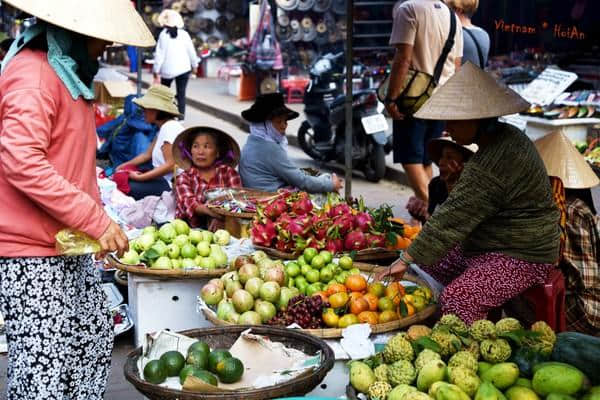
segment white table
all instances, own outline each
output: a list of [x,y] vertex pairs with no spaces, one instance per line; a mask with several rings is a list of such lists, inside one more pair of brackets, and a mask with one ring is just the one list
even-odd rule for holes
[[130,311],[134,320],[135,340],[135,346],[141,346],[144,335],[164,329],[175,331],[180,331],[188,329],[204,328],[214,326],[205,319],[203,314],[196,312],[197,300],[201,289],[210,279],[203,279],[159,280],[128,273],[128,294]]
[[588,126],[596,124],[600,124],[600,118],[583,118],[561,119],[553,119],[555,120],[529,116],[519,116],[525,121],[526,125],[525,130],[528,137],[533,141],[534,141],[552,132],[561,131],[572,141],[586,141]]

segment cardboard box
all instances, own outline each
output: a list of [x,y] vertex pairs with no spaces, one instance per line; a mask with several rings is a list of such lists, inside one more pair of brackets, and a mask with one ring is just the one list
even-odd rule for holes
[[122,107],[126,96],[136,93],[136,87],[131,81],[127,80],[128,81],[94,81],[94,86],[96,97],[96,101],[100,103],[107,104],[118,107]]

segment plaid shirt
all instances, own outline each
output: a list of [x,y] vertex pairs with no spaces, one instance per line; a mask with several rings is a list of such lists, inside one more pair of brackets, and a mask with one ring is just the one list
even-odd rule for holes
[[216,175],[208,182],[203,179],[197,169],[193,167],[177,176],[176,183],[176,217],[184,219],[188,221],[192,227],[199,227],[202,223],[202,218],[196,212],[198,206],[206,204],[206,199],[205,192],[210,189],[218,188],[241,187],[241,180],[239,175],[235,169],[228,165],[223,164],[216,167]]
[[581,199],[568,200],[567,209],[567,237],[562,266],[566,274],[567,296],[566,302],[567,308],[567,317],[568,329],[598,335],[600,327],[600,218],[593,215],[588,206]]

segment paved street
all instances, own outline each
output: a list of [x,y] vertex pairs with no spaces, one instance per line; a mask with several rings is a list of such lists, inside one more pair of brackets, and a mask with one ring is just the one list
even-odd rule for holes
[[[383,203],[387,203],[394,206],[395,214],[404,218],[408,216],[404,207],[408,198],[412,192],[405,186],[389,181],[384,180],[377,184],[366,182],[358,172],[352,181],[352,196],[358,196],[362,195],[369,206],[376,206]],[[107,400],[144,400],[143,396],[136,391],[133,386],[126,381],[123,374],[123,367],[127,354],[134,349],[133,344],[133,336],[130,332],[116,339],[112,361],[112,370],[105,398]],[[248,136],[246,132],[237,127],[198,110],[189,107],[186,111],[187,117],[184,122],[184,126],[202,125],[215,127],[224,130],[233,136],[242,147]],[[316,163],[303,153],[300,149],[290,146],[289,153],[293,161],[302,167],[308,167],[317,168],[324,172],[335,172],[342,176],[344,171],[340,168],[327,168]],[[6,355],[0,355],[0,399],[4,399],[6,387],[6,374],[7,360]],[[160,319],[160,314],[155,317]]]

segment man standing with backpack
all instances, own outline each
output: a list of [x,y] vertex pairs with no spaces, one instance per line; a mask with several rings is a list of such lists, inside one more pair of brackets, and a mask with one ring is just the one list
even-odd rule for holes
[[[444,128],[444,123],[439,121],[424,121],[411,116],[409,111],[399,108],[403,97],[407,96],[407,88],[423,81],[422,77],[428,77],[434,87],[443,84],[460,68],[463,49],[462,27],[453,12],[441,0],[408,0],[396,5],[394,9],[394,21],[390,42],[396,49],[391,70],[387,94],[384,102],[388,111],[394,120],[394,162],[401,162],[406,173],[409,183],[418,198],[427,201],[428,193],[428,184],[432,176],[431,161],[427,155],[426,144],[429,140],[440,137]],[[410,76],[419,76],[412,82],[406,78]]]

